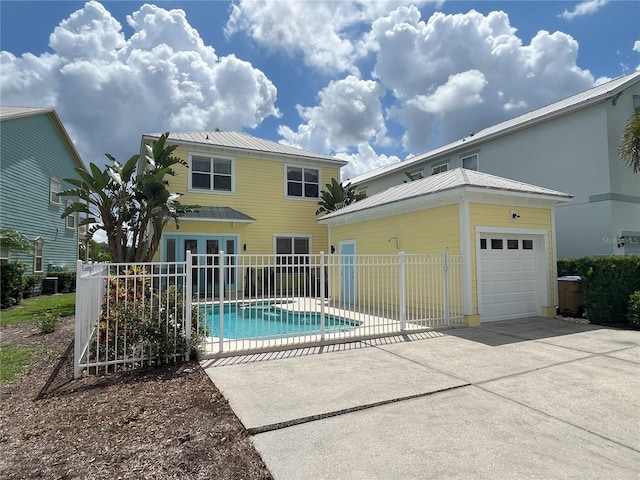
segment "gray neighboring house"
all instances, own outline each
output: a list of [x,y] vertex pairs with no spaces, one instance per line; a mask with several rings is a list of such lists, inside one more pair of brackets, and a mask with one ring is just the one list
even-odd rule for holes
[[480,171],[573,194],[573,201],[556,206],[555,211],[558,259],[591,255],[607,255],[640,254],[640,174],[634,174],[620,159],[617,149],[625,127],[636,110],[640,108],[640,70],[583,92],[485,129],[431,151],[365,173],[349,180],[357,189],[371,195],[408,181],[408,175],[415,179],[459,167]]

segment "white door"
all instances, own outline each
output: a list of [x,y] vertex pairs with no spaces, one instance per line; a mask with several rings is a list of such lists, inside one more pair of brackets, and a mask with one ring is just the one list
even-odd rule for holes
[[537,256],[536,236],[495,234],[480,234],[479,245],[479,272],[478,276],[480,317],[482,322],[537,316],[541,314],[541,295],[540,282],[544,280],[544,272],[539,271],[540,260]]

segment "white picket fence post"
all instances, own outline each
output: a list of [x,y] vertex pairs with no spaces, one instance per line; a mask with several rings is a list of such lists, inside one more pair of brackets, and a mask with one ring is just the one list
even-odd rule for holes
[[224,290],[225,281],[224,260],[224,251],[220,250],[218,256],[219,254],[219,260],[218,264],[219,272],[219,333],[218,331],[219,339],[219,352],[222,353],[224,344],[224,297],[225,293]]
[[448,248],[446,248],[443,259],[443,292],[444,312],[445,325],[450,326],[449,296],[449,285],[448,278],[449,262],[448,255],[449,257]]

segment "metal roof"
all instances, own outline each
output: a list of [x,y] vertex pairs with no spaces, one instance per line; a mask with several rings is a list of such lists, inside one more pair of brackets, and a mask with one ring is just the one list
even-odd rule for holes
[[511,119],[489,127],[466,137],[429,151],[409,158],[403,161],[387,165],[364,173],[349,180],[353,184],[360,184],[370,179],[375,178],[394,171],[408,168],[412,165],[445,154],[449,154],[460,149],[466,149],[491,138],[507,134],[515,130],[521,129],[570,112],[584,108],[590,105],[604,101],[615,96],[621,91],[640,79],[640,70],[630,74],[620,77],[590,89]]
[[[211,131],[202,132],[170,133],[169,140],[227,148],[258,152],[266,152],[276,154],[314,159],[345,165],[347,162],[330,156],[318,154],[272,141],[263,139],[241,132]],[[159,133],[146,134],[147,137],[161,137]]]
[[45,113],[53,112],[55,109],[48,107],[33,107],[11,106],[6,106],[2,105],[0,108],[0,120],[5,120],[27,116],[40,114]]
[[181,218],[191,220],[203,220],[223,222],[252,223],[256,220],[254,218],[230,207],[223,207],[203,206],[196,209],[181,216]]
[[555,197],[568,200],[573,196],[565,193],[501,177],[477,171],[459,168],[443,172],[426,178],[395,186],[323,216],[320,221],[356,212],[410,199],[447,191],[463,187],[475,187],[483,189],[506,192],[521,193]]

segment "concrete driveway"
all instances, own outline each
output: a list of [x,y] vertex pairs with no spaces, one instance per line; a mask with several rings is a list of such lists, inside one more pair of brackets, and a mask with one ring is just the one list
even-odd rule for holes
[[323,348],[204,362],[205,369],[253,437],[254,444],[276,480],[327,479],[411,479],[440,478],[481,479],[640,479],[640,331],[619,330],[553,319],[533,318],[485,324],[480,327],[458,329]]

